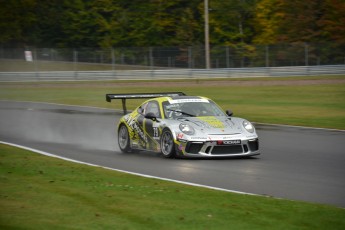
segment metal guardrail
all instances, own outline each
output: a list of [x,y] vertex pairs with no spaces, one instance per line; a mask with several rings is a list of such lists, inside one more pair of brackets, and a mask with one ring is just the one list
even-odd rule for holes
[[268,67],[246,68],[205,69],[172,69],[150,70],[128,70],[106,71],[63,71],[29,72],[0,72],[0,82],[15,82],[38,81],[71,81],[116,80],[144,80],[167,79],[176,79],[221,78],[261,77],[273,77],[296,76],[310,76],[333,75],[345,75],[345,65],[325,65],[323,66],[303,66],[281,67]]

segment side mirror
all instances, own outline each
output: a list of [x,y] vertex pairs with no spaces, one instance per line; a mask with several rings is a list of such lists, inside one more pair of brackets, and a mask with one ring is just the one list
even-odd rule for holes
[[145,115],[145,118],[153,120],[153,121],[157,121],[157,118],[154,113],[149,113]]
[[230,110],[226,110],[226,114],[229,116],[232,116],[233,114],[234,113]]

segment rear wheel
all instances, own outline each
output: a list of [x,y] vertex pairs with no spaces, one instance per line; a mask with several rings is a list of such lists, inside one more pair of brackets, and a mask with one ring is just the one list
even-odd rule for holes
[[175,149],[175,145],[173,136],[170,130],[166,129],[164,129],[162,134],[160,143],[161,149],[161,151],[164,157],[168,158],[172,158],[175,157],[176,153]]
[[130,144],[129,134],[128,129],[125,124],[121,124],[118,130],[118,143],[119,147],[122,152],[126,153],[131,151]]

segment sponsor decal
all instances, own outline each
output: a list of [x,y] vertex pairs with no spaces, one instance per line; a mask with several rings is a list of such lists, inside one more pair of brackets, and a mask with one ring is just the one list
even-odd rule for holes
[[224,123],[218,119],[212,116],[207,116],[203,117],[199,117],[197,118],[204,122],[208,124],[210,126],[214,128],[217,128],[224,129],[225,127]]
[[136,121],[136,119],[130,116],[126,116],[128,117],[125,117],[125,121],[127,122],[128,126],[134,130],[134,132],[136,132],[142,140],[146,143],[148,142],[147,137],[142,129]]
[[181,143],[178,147],[178,148],[180,151],[184,151],[184,147]]
[[138,145],[138,142],[134,140],[132,142],[132,146],[135,147],[139,146]]
[[181,99],[169,100],[170,105],[171,104],[182,103],[197,102],[209,103],[210,102],[206,99],[200,99],[196,98],[194,99]]
[[191,140],[205,140],[208,138],[200,137],[190,137]]
[[224,140],[223,143],[225,145],[240,145],[241,144],[241,140]]
[[159,131],[158,127],[153,127],[153,138],[155,139],[159,139]]
[[[223,138],[221,139],[226,140],[230,140],[235,138],[234,135],[225,135],[221,137]],[[237,134],[236,136],[238,136]]]
[[179,133],[177,136],[178,139],[182,139],[184,135],[183,133]]

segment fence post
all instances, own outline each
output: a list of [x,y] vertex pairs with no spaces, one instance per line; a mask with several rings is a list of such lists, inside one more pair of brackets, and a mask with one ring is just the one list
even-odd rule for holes
[[230,51],[229,46],[226,46],[226,68],[230,68]]
[[305,43],[305,65],[308,66],[309,65],[309,61],[308,63],[309,59],[309,56],[308,43]]
[[102,49],[100,52],[100,63],[103,64],[104,62],[104,54]]
[[154,67],[153,52],[153,48],[151,47],[149,47],[149,60],[150,64],[151,76],[153,79],[154,75]]
[[266,66],[267,67],[271,66],[270,65],[269,60],[269,45],[266,45],[265,59],[266,61],[265,60]]
[[168,67],[171,68],[172,66],[172,61],[170,55],[168,58]]
[[190,45],[188,48],[188,64],[189,72],[189,76],[192,76],[193,74],[192,70],[193,66],[192,53],[192,48]]
[[153,70],[153,50],[152,49],[154,48],[150,47],[149,48],[149,59],[150,69]]
[[116,61],[115,52],[113,47],[111,50],[112,67],[112,69],[114,77],[116,77],[115,65]]
[[190,45],[188,48],[188,68],[191,69],[192,67],[192,51]]
[[231,77],[230,62],[230,47],[228,46],[225,47],[226,57],[226,68],[228,69],[227,72],[227,77]]
[[38,63],[37,52],[37,48],[35,48],[34,51],[34,65],[35,73],[37,80],[39,80],[39,76]]
[[78,57],[78,53],[74,48],[73,53],[73,65],[75,78],[79,77],[78,76],[78,72],[77,74],[78,69],[77,68]]
[[125,63],[124,59],[124,55],[125,54],[121,53],[121,65],[124,65]]

